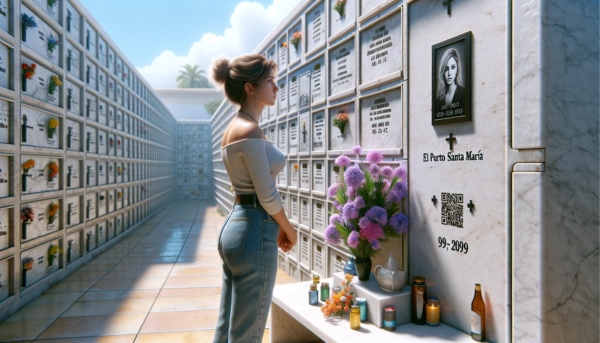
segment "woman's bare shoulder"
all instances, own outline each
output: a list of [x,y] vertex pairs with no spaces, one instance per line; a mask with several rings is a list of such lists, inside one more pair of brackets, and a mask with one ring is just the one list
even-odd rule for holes
[[257,123],[251,123],[246,121],[238,120],[231,123],[224,134],[222,145],[223,146],[245,139],[254,138],[264,138],[263,132]]

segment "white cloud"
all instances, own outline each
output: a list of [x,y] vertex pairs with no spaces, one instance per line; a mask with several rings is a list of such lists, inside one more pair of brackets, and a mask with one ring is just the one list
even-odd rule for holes
[[176,87],[175,79],[181,67],[186,64],[200,64],[205,71],[210,75],[209,69],[213,59],[222,54],[232,57],[251,52],[282,19],[295,7],[299,0],[273,0],[273,3],[265,8],[261,3],[245,1],[238,4],[231,15],[230,22],[231,26],[220,35],[213,33],[205,33],[201,39],[193,44],[189,51],[187,56],[176,56],[173,52],[166,50],[156,57],[151,64],[137,69],[148,82],[155,88],[167,88]]

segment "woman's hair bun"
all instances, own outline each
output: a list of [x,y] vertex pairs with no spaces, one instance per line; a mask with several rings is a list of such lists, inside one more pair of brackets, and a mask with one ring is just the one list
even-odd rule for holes
[[230,66],[230,60],[226,57],[219,57],[213,61],[212,66],[212,77],[215,82],[219,84],[224,84],[229,76]]

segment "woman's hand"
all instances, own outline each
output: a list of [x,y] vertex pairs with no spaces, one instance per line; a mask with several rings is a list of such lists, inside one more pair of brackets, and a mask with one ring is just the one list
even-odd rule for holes
[[282,252],[288,252],[292,247],[291,243],[287,237],[287,236],[284,230],[280,227],[279,230],[279,235],[277,241],[278,247],[284,251]]

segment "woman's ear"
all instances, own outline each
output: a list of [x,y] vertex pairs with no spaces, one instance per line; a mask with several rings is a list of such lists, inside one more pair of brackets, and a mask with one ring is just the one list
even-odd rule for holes
[[250,82],[246,82],[244,86],[244,90],[252,97],[254,92],[252,84]]

